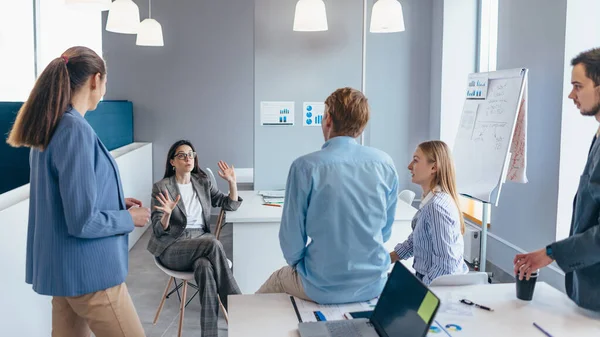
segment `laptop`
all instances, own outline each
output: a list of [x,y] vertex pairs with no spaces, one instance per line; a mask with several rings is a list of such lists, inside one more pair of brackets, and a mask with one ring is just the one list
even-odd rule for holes
[[434,294],[414,275],[399,262],[396,262],[383,290],[374,311],[369,319],[363,318],[349,320],[299,323],[298,327],[301,337],[425,337],[440,305],[440,299]]

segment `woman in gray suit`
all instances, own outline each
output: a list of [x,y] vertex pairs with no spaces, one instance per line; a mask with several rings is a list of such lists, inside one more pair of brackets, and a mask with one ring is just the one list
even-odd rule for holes
[[153,233],[147,248],[167,268],[179,271],[194,271],[195,279],[198,286],[201,305],[201,329],[203,337],[218,337],[217,323],[219,306],[217,296],[219,296],[225,308],[227,308],[227,295],[232,294],[241,294],[240,290],[229,267],[225,252],[221,244],[210,232],[209,221],[212,207],[221,207],[228,211],[235,211],[240,205],[242,200],[238,196],[234,169],[221,160],[219,164],[219,176],[228,182],[230,193],[226,195],[213,186],[206,173],[199,168],[197,156],[193,146],[189,141],[181,140],[172,145],[168,153],[164,178],[153,185],[152,212],[152,221]]

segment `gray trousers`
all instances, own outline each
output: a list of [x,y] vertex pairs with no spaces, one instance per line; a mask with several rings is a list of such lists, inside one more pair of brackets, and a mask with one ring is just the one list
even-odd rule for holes
[[241,294],[240,290],[229,267],[225,252],[220,242],[211,234],[204,234],[202,230],[186,230],[176,242],[171,245],[160,255],[159,259],[165,267],[178,271],[194,271],[195,280],[199,290],[199,297],[201,305],[200,321],[202,337],[218,337],[218,314],[219,308],[217,296],[219,296],[225,308],[227,308],[227,295],[232,294]]

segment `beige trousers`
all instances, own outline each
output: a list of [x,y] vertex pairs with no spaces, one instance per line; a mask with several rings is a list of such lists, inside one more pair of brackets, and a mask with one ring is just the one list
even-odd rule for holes
[[52,297],[52,337],[89,337],[92,331],[96,337],[141,337],[146,336],[125,284],[123,283],[114,287],[92,293],[74,297]]
[[273,293],[285,293],[306,300],[312,301],[305,293],[301,280],[296,270],[290,266],[286,266],[274,272],[264,284],[260,288],[256,293],[258,294]]

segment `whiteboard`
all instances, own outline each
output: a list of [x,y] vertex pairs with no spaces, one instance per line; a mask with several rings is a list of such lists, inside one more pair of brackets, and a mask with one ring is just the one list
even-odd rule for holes
[[505,179],[510,155],[509,151],[517,119],[517,114],[524,90],[524,84],[527,74],[527,69],[514,69],[478,74],[488,76],[487,97],[484,99],[466,99],[461,117],[453,151],[455,166],[458,192],[479,200],[497,205],[501,187]]

